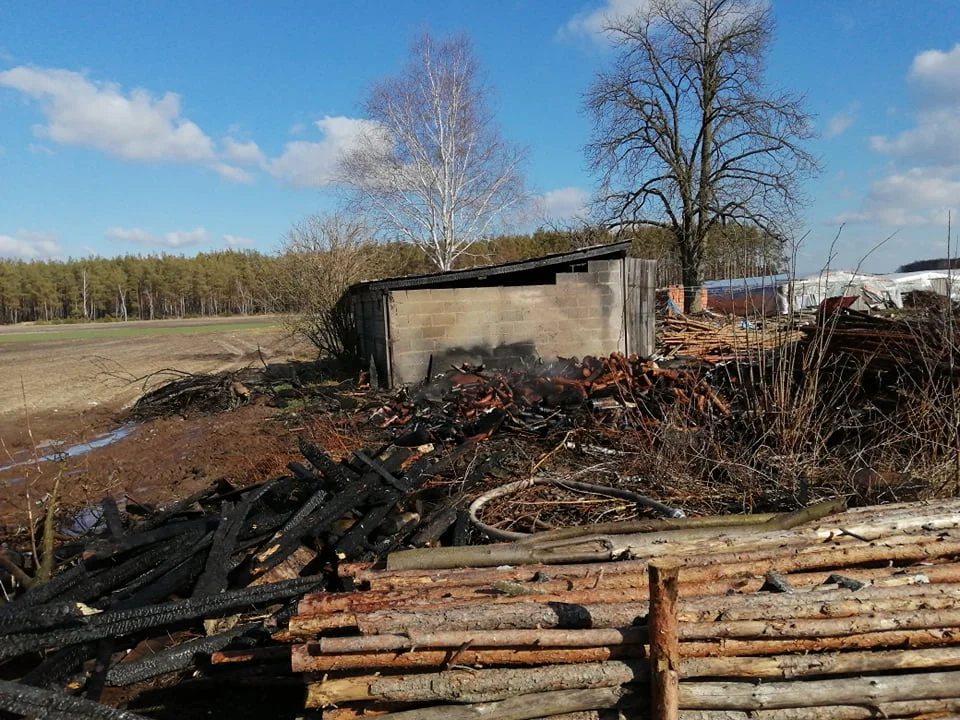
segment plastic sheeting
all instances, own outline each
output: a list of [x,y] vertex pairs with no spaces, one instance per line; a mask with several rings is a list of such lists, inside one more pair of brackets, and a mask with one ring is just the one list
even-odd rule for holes
[[933,292],[945,296],[949,295],[953,301],[960,301],[960,270],[949,273],[945,270],[929,270],[885,275],[884,277],[897,284],[902,294],[917,291]]
[[829,271],[783,283],[778,288],[777,298],[779,313],[785,314],[806,309],[817,309],[826,298],[847,297],[858,297],[858,301],[852,307],[861,309],[898,308],[903,307],[901,288],[897,283],[887,277],[846,271]]

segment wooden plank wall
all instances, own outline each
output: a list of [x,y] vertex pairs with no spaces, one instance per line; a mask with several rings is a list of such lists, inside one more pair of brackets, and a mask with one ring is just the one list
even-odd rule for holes
[[651,356],[655,348],[655,315],[656,261],[628,257],[624,259],[625,297],[625,318],[628,355],[635,354],[645,357]]

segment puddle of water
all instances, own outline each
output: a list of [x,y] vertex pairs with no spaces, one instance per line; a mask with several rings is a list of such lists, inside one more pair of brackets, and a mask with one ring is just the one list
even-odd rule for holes
[[[96,449],[110,445],[132,434],[137,427],[137,423],[128,423],[107,433],[102,434],[87,442],[82,443],[44,455],[40,458],[40,462],[49,461],[63,461],[67,459],[82,456]],[[26,465],[31,464],[35,461],[31,458],[26,460],[0,465],[0,472]],[[48,447],[54,443],[43,443],[42,447]]]
[[[28,479],[25,477],[17,477],[9,479],[0,480],[0,485],[11,486],[15,486],[23,484]],[[64,478],[83,474],[86,470],[82,468],[79,468],[63,473]]]
[[73,518],[72,523],[61,528],[59,532],[68,537],[75,537],[86,534],[90,532],[100,533],[106,529],[106,525],[101,506],[98,504],[86,508],[77,513]]

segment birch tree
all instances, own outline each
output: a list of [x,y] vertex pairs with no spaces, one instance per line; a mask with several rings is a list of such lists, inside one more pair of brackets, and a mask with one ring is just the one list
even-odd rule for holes
[[714,231],[729,222],[755,227],[781,241],[801,201],[800,183],[818,168],[816,160],[801,146],[811,135],[811,123],[798,97],[764,86],[765,58],[774,29],[766,0],[647,0],[635,14],[609,18],[606,31],[616,48],[616,59],[611,70],[599,74],[586,99],[595,124],[587,158],[601,179],[598,208],[609,228],[649,225],[669,230],[680,258],[687,311],[698,311],[706,244]]
[[413,43],[408,62],[399,73],[373,86],[364,104],[365,115],[373,122],[341,162],[342,178],[351,188],[355,211],[372,220],[378,237],[408,241],[421,248],[440,270],[449,270],[476,240],[489,237],[505,216],[525,199],[521,169],[524,152],[501,138],[487,103],[489,89],[484,83],[470,42],[464,35],[437,40],[426,33]]

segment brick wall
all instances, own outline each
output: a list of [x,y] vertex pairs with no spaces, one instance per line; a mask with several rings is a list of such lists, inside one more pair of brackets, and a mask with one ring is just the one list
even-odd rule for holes
[[407,290],[393,291],[390,298],[389,313],[393,383],[397,385],[419,382],[425,378],[432,354],[435,372],[463,362],[484,363],[488,366],[517,366],[524,360],[542,358],[547,362],[558,356],[581,356],[625,350],[622,265],[621,260],[589,261],[587,272],[558,274],[556,285]]
[[[684,305],[684,288],[680,285],[672,285],[665,289],[666,293],[672,301],[675,306],[682,312]],[[706,307],[708,302],[708,291],[705,287],[700,289],[701,303],[703,307]],[[672,310],[671,312],[667,314],[672,314]]]

